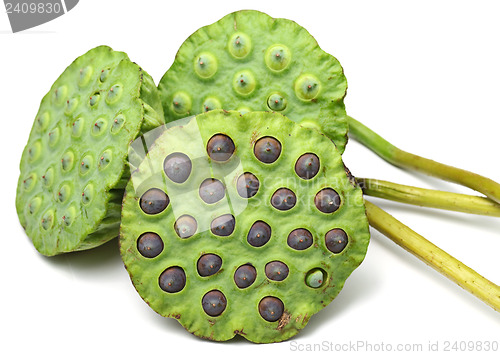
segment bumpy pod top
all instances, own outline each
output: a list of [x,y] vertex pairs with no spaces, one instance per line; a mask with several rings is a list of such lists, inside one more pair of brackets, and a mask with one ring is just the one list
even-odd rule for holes
[[105,45],[93,49],[78,58],[62,73],[42,100],[20,163],[20,176],[17,189],[16,204],[19,219],[27,234],[39,252],[47,256],[95,247],[118,235],[121,201],[123,190],[130,175],[126,163],[129,143],[142,131],[146,131],[165,123],[157,89],[151,77],[136,64],[130,61],[125,53],[114,51]]
[[200,337],[221,341],[228,340],[238,334],[253,342],[264,343],[281,341],[290,338],[306,325],[311,316],[329,304],[341,290],[346,279],[364,258],[370,240],[361,189],[351,183],[340,156],[331,140],[313,129],[301,127],[279,113],[251,112],[242,116],[237,112],[215,110],[185,120],[177,125],[163,130],[128,183],[123,203],[120,248],[123,261],[140,296],[160,315],[175,318],[190,332]]
[[237,110],[243,113],[249,111],[276,111],[303,125],[318,128],[334,141],[339,151],[343,153],[347,140],[347,125],[343,100],[346,94],[347,84],[341,65],[334,57],[320,49],[315,39],[302,27],[288,19],[275,19],[261,12],[250,10],[246,10],[229,14],[217,22],[199,29],[182,44],[171,67],[165,74],[158,85],[167,122],[180,118],[218,108],[229,110]]

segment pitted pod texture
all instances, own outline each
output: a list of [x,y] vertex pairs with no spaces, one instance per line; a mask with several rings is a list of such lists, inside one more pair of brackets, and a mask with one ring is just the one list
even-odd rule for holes
[[172,65],[164,75],[158,86],[167,122],[219,108],[243,112],[252,111],[274,111],[285,115],[292,120],[305,126],[317,128],[334,141],[339,151],[343,153],[347,140],[347,125],[343,100],[346,94],[347,82],[340,64],[337,59],[320,49],[316,41],[305,29],[294,22],[286,19],[276,19],[258,11],[246,10],[229,14],[217,22],[201,28],[188,38],[181,46]]
[[[228,340],[238,334],[253,342],[264,343],[281,341],[290,338],[306,325],[311,316],[329,304],[341,290],[346,279],[364,258],[369,240],[369,232],[360,188],[351,184],[339,154],[331,140],[313,129],[302,127],[278,113],[264,112],[251,112],[242,116],[236,111],[214,110],[167,129],[159,137],[141,165],[133,173],[127,186],[123,204],[120,249],[123,260],[137,291],[150,307],[163,316],[175,318],[190,332],[200,337],[220,341]],[[313,164],[319,164],[319,171],[305,179],[297,174],[295,166],[304,154],[314,154]],[[164,164],[174,156],[184,157],[176,168],[184,178],[177,182],[171,164]],[[274,159],[266,159],[264,154],[269,149]],[[263,139],[270,144],[256,149]],[[158,205],[157,213],[149,213]],[[158,197],[154,202],[152,189]]]
[[164,120],[158,92],[151,77],[138,66],[130,61],[125,53],[114,51],[105,45],[95,48],[78,58],[62,73],[42,100],[26,146],[22,154],[16,200],[17,213],[22,226],[38,251],[47,256],[95,247],[117,236],[119,232],[121,201],[126,183],[130,174],[126,166],[129,143],[141,132],[163,124]]

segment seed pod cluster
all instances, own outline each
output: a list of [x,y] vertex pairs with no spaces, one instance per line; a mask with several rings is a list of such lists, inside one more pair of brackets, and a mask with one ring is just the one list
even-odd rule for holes
[[321,131],[334,141],[339,151],[343,153],[347,140],[347,125],[343,100],[346,94],[347,82],[340,64],[337,59],[322,50],[314,38],[302,27],[290,20],[271,17],[258,11],[246,10],[229,14],[213,24],[201,28],[189,37],[181,46],[172,65],[164,75],[158,85],[167,122],[215,109],[237,110],[243,113],[250,111],[271,111],[278,112],[305,126],[313,127]]
[[[121,201],[126,183],[130,175],[127,164],[128,145],[140,134],[164,123],[162,108],[157,90],[151,77],[135,63],[131,62],[125,53],[114,51],[105,45],[93,49],[78,58],[62,73],[42,100],[20,162],[20,174],[16,198],[16,208],[22,226],[38,251],[47,256],[95,247],[117,236],[120,222]],[[151,196],[149,208],[154,212],[163,207],[156,196]]]
[[[223,341],[240,334],[253,342],[274,342],[288,339],[306,325],[310,317],[330,303],[341,290],[345,280],[364,258],[369,240],[369,234],[361,190],[350,182],[339,153],[330,139],[309,128],[302,127],[278,113],[252,112],[242,115],[235,111],[212,110],[166,130],[160,135],[128,183],[123,204],[120,243],[121,255],[138,293],[159,314],[175,318],[189,331],[200,337]],[[176,156],[177,165],[169,163]]]

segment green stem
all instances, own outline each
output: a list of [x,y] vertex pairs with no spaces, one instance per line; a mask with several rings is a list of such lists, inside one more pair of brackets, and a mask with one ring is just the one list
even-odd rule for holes
[[395,201],[420,206],[467,213],[487,216],[500,217],[500,205],[487,198],[478,196],[474,196],[449,192],[413,187],[376,179],[356,178],[365,195],[382,198]]
[[368,201],[365,200],[366,212],[370,225],[400,246],[457,284],[477,297],[500,313],[500,287],[485,278],[472,269],[450,255],[378,207]]
[[353,118],[348,116],[349,132],[352,137],[373,151],[378,155],[390,163],[403,168],[411,169],[445,180],[468,187],[481,193],[500,204],[500,184],[490,179],[472,172],[450,166],[406,152],[394,146],[377,134]]

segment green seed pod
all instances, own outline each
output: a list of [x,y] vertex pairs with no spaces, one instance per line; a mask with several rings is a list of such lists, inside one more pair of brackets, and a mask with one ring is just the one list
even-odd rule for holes
[[125,53],[114,51],[105,45],[93,49],[78,58],[61,74],[42,101],[20,163],[20,176],[17,190],[16,205],[19,220],[38,251],[47,256],[95,247],[117,236],[119,228],[121,203],[123,189],[130,174],[126,163],[129,144],[141,133],[163,124],[164,120],[158,92],[151,77],[138,66],[130,61]]
[[[120,247],[121,256],[137,291],[152,309],[163,316],[175,318],[189,331],[200,337],[220,341],[228,340],[238,334],[253,342],[262,343],[276,342],[290,338],[306,325],[311,316],[329,304],[341,290],[346,279],[364,258],[369,240],[369,232],[361,189],[351,183],[341,158],[332,141],[316,130],[300,126],[279,113],[251,111],[243,116],[236,111],[213,110],[196,116],[161,131],[144,160],[132,174],[123,201]],[[314,154],[321,169],[306,180],[296,172],[297,162],[306,154]],[[259,157],[262,150],[254,147],[263,139],[279,142],[279,154],[271,164]],[[180,184],[164,165],[174,156],[183,156],[182,163],[178,165],[178,173],[187,176]],[[152,188],[158,191],[162,201],[170,201],[154,211],[140,204],[150,196]],[[273,202],[273,194],[284,189],[295,196],[294,203],[283,208]],[[319,203],[317,195],[322,191],[336,191],[334,196]],[[225,159],[214,160],[212,154],[220,149]],[[335,201],[335,207],[324,211],[330,200]],[[140,141],[151,141],[146,134]],[[145,250],[146,241],[151,248]]]
[[[347,82],[340,64],[336,58],[321,50],[316,41],[306,30],[291,20],[272,18],[261,12],[249,10],[232,13],[213,24],[201,28],[188,38],[181,46],[172,65],[164,75],[158,86],[162,100],[166,122],[208,111],[214,107],[229,110],[261,111],[278,111],[294,121],[306,126],[318,129],[334,141],[341,154],[346,146],[348,128],[343,100],[346,94]],[[208,96],[218,104],[207,104],[204,100]]]

